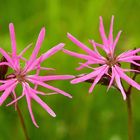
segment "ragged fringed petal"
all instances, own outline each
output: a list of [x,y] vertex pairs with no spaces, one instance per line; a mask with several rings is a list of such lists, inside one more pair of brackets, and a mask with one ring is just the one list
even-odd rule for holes
[[30,61],[34,61],[36,58],[40,49],[45,36],[45,28],[42,28],[39,34],[35,47],[30,58]]
[[70,82],[73,84],[77,84],[75,83],[83,82],[87,80],[95,77],[99,74],[100,74],[101,71],[105,69],[104,68],[107,66],[105,65],[104,65],[100,67],[96,70],[86,75],[75,79]]
[[113,45],[112,46],[112,53],[114,53],[115,48],[119,40],[120,36],[122,32],[123,31],[119,31],[117,35],[115,40],[114,41]]
[[[44,102],[33,92],[31,91],[34,91],[30,89],[32,88],[27,84],[26,83],[26,88],[28,92],[28,96],[35,100],[38,104],[40,104],[51,116],[55,117],[56,115],[52,109]],[[27,94],[27,93],[26,92],[26,94]]]
[[31,91],[28,89],[29,88],[25,86],[27,85],[23,83],[23,90],[26,97],[28,107],[31,118],[34,125],[38,128],[40,126],[38,126],[34,117],[33,110],[32,112],[31,99],[30,94],[33,94],[29,92]]
[[23,55],[28,49],[32,47],[32,43],[31,42],[28,46],[23,49],[23,51],[21,51],[21,53],[17,56],[21,57],[23,56]]
[[63,48],[63,52],[75,57],[87,60],[88,61],[94,61],[96,65],[97,64],[100,63],[98,64],[103,64],[106,62],[101,58],[102,59],[97,59],[89,55],[86,55],[78,53],[64,49]]
[[[5,80],[5,83],[1,85],[0,86],[0,91],[7,90],[5,89],[9,88],[9,86],[13,85],[16,81],[16,79],[12,79],[10,80]],[[1,79],[1,81],[2,81],[2,80]],[[4,80],[3,79],[3,81],[4,81]]]
[[37,84],[41,86],[49,89],[57,92],[60,94],[61,94],[70,98],[71,98],[73,97],[69,94],[57,88],[47,84],[38,80],[29,79],[28,77],[28,80],[34,84]]
[[45,53],[41,55],[42,59],[42,62],[48,58],[56,53],[62,49],[65,45],[64,43],[61,43],[53,47]]
[[136,55],[136,53],[140,52],[140,48],[139,48],[135,50],[130,50],[126,52],[122,53],[117,57],[118,59],[121,58],[130,57],[128,56]]
[[35,119],[34,116],[32,109],[31,102],[31,100],[30,95],[29,97],[27,90],[26,93],[27,91],[26,97],[28,108],[32,121],[34,125],[38,128],[39,128],[38,124],[37,124]]
[[115,76],[115,80],[117,85],[121,92],[124,100],[126,100],[126,94],[123,88],[121,83],[120,76],[114,67],[113,69],[112,67],[112,72],[113,72]]
[[102,17],[100,15],[100,19],[99,17],[100,21],[99,31],[101,36],[101,37],[103,41],[104,47],[105,52],[108,53],[109,53],[108,42],[108,40],[106,36],[104,28],[103,21]]
[[116,71],[122,79],[123,79],[128,83],[139,90],[140,90],[140,85],[129,77],[123,72],[123,69],[119,68],[121,67],[115,66],[115,69]]
[[78,70],[80,70],[86,67],[86,68],[95,69],[92,67],[88,65],[95,64],[97,63],[90,61],[88,61],[84,63],[78,63],[81,65],[75,69]]
[[107,59],[103,57],[99,52],[97,48],[98,45],[100,45],[93,40],[89,40],[89,41],[92,45],[96,54],[97,54],[97,58],[100,59],[105,60]]
[[12,56],[13,58],[17,56],[16,51],[17,53],[16,46],[16,41],[15,34],[14,27],[13,23],[10,23],[9,26],[10,35],[12,48]]
[[82,43],[69,33],[68,32],[67,36],[69,39],[79,47],[85,51],[87,53],[92,56],[96,58],[100,58],[99,55],[89,48],[84,44]]
[[107,91],[108,91],[113,84],[115,77],[115,75],[113,71],[113,67],[111,68],[112,70],[111,79],[108,86]]
[[15,69],[15,67],[13,66],[15,66],[13,61],[11,57],[8,55],[6,51],[1,48],[0,49],[0,53],[1,53],[4,58],[5,56],[5,58],[12,68]]
[[28,69],[28,66],[29,68],[31,64],[35,61],[37,56],[40,49],[45,36],[45,28],[42,28],[39,34],[36,44],[31,56],[29,61],[28,62],[26,66],[26,69]]
[[26,77],[29,78],[36,80],[42,81],[46,81],[59,80],[66,80],[75,78],[75,76],[69,75],[56,75],[42,76],[30,75]]
[[114,20],[114,16],[112,16],[110,25],[110,29],[108,39],[109,37],[108,42],[109,40],[109,45],[112,46],[113,44],[113,28]]
[[107,66],[103,68],[99,74],[98,74],[94,80],[94,81],[92,85],[89,90],[89,92],[90,94],[93,90],[95,86],[106,72],[107,72],[109,67]]
[[[39,65],[45,60],[59,51],[63,48],[65,44],[63,43],[61,43],[57,45],[52,48],[45,53],[43,54],[38,58],[31,64],[29,65],[27,64],[26,68],[24,69],[28,72],[35,69],[37,69],[35,68]],[[27,62],[29,63],[31,62]]]
[[16,39],[15,34],[14,27],[13,23],[10,23],[9,26],[10,35],[12,48],[12,57],[14,64],[15,69],[19,69],[20,65],[19,63],[19,59],[17,55],[16,43]]
[[3,103],[12,92],[15,88],[18,83],[19,82],[16,82],[14,83],[7,88],[5,90],[3,94],[1,95],[0,100],[0,105],[4,104]]

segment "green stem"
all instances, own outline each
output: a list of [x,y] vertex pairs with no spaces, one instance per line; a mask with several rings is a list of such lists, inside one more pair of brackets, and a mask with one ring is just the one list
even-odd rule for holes
[[126,101],[127,103],[128,119],[128,140],[133,140],[133,122],[132,119],[133,121],[132,113],[132,109],[131,100],[131,96],[129,95],[131,95],[130,93],[127,97]]
[[[30,140],[28,135],[27,130],[25,124],[24,119],[22,115],[21,111],[18,105],[19,104],[16,104],[16,108],[18,115],[18,116],[20,120],[21,125],[23,130],[24,136],[25,134],[25,139],[28,140]],[[11,96],[11,99],[15,99],[14,98],[11,94],[10,98]]]
[[[128,140],[133,140],[134,139],[133,132],[133,121],[132,110],[131,97],[132,86],[130,85],[127,91],[126,92],[127,97],[126,101],[127,105],[128,117]],[[136,72],[132,78],[134,81],[137,75]]]
[[25,124],[22,114],[19,107],[18,106],[17,104],[17,108],[18,116],[20,120],[21,125],[25,136],[26,140],[29,140],[29,138]]

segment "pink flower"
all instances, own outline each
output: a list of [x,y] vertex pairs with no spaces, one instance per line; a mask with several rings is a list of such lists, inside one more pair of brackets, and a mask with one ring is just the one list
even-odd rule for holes
[[[0,49],[0,53],[6,58],[7,62],[4,62],[0,63],[0,65],[7,65],[13,69],[13,73],[7,76],[6,80],[0,80],[2,84],[1,86],[0,84],[0,91],[4,91],[3,92],[0,98],[0,105],[4,104],[3,103],[12,92],[14,96],[14,100],[6,106],[12,105],[11,104],[15,103],[24,96],[26,97],[27,102],[30,115],[33,122],[36,127],[38,127],[37,123],[36,122],[32,111],[31,102],[32,98],[34,100],[44,108],[50,115],[54,117],[56,116],[52,109],[44,102],[42,101],[38,95],[48,95],[38,90],[37,91],[37,86],[41,86],[51,90],[68,97],[71,98],[73,97],[69,94],[61,90],[46,83],[44,82],[55,80],[64,80],[73,78],[75,76],[67,75],[57,75],[39,76],[40,70],[52,70],[52,68],[40,67],[41,63],[48,58],[60,50],[64,47],[64,46],[63,42],[55,46],[48,51],[43,54],[39,57],[37,58],[38,53],[45,36],[45,28],[42,28],[38,37],[35,47],[29,60],[27,60],[22,56],[26,51],[29,47],[29,46],[24,49],[18,56],[17,53],[16,44],[14,28],[13,23],[9,24],[10,35],[11,39],[12,51],[11,55],[10,55],[5,51],[1,48]],[[18,97],[17,96],[15,92],[16,86],[21,83],[23,89],[22,91],[22,95]],[[24,60],[26,63],[25,67],[23,69],[20,65],[20,60]],[[36,74],[30,74],[28,73],[34,70],[35,70]],[[30,82],[36,86],[32,87],[30,86]],[[49,94],[53,94],[55,93],[51,93]]]
[[[90,94],[92,92],[96,84],[102,79],[104,75],[108,75],[110,78],[108,89],[112,86],[115,81],[117,87],[118,87],[121,92],[125,101],[126,97],[126,95],[123,87],[121,81],[121,79],[125,80],[126,82],[139,90],[140,90],[140,85],[133,80],[125,74],[125,72],[130,71],[134,71],[136,70],[128,69],[122,69],[120,63],[122,62],[126,62],[134,64],[138,66],[140,66],[140,64],[136,63],[136,60],[140,60],[140,56],[137,56],[136,53],[140,51],[140,48],[135,50],[130,50],[121,54],[118,56],[115,55],[115,51],[117,43],[119,39],[121,32],[120,30],[115,39],[113,37],[113,28],[114,16],[112,16],[110,27],[109,36],[107,37],[105,33],[104,28],[102,17],[100,17],[100,25],[99,29],[103,44],[101,44],[97,43],[92,40],[90,40],[90,42],[92,45],[94,50],[93,50],[89,48],[78,40],[75,37],[68,33],[67,35],[70,40],[86,52],[86,54],[82,54],[74,52],[64,49],[64,52],[72,56],[86,60],[86,62],[84,63],[80,63],[80,67],[77,68],[77,70],[80,70],[85,67],[92,69],[92,72],[83,76],[76,78],[71,81],[72,84],[83,82],[92,78],[94,78],[94,81],[91,86],[89,90]],[[106,57],[102,56],[97,49],[97,46],[104,50],[106,54]],[[99,67],[96,67],[96,68],[89,65],[93,65],[95,64],[99,64]]]

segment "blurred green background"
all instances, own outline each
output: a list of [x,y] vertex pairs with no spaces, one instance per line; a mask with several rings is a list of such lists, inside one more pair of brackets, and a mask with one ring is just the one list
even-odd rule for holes
[[[103,16],[106,29],[108,32],[111,16],[115,15],[114,34],[115,36],[120,29],[123,31],[117,47],[118,52],[124,51],[130,49],[140,46],[140,0],[69,0],[25,0],[21,1],[17,0],[0,0],[0,46],[9,52],[11,49],[8,27],[9,22],[13,22],[15,26],[18,51],[19,52],[30,43],[35,43],[36,40],[41,27],[45,26],[46,30],[46,37],[41,49],[40,54],[46,51],[55,45],[61,42],[67,43],[66,44],[65,48],[79,52],[83,52],[79,48],[66,38],[66,32],[70,32],[80,40],[89,46],[88,39],[92,39],[101,42],[98,30],[99,22],[99,15]],[[74,99],[69,99],[60,95],[47,96],[42,98],[56,113],[58,117],[54,118],[50,117],[37,103],[33,102],[33,109],[35,117],[40,127],[39,130],[34,126],[29,115],[25,98],[19,101],[19,106],[23,114],[29,135],[31,140],[127,140],[127,117],[126,102],[122,100],[122,96],[116,89],[110,89],[108,93],[106,91],[106,87],[100,85],[96,86],[93,94],[88,94],[89,83],[81,83],[76,85],[72,85],[67,81],[57,81],[49,83],[72,94]],[[0,109],[0,140],[25,140],[18,117],[13,107],[6,107],[3,105]],[[76,75],[82,73],[89,72],[89,70],[76,71],[75,69],[81,61],[65,54],[59,52],[47,60],[43,65],[48,67],[52,67],[57,69],[53,74],[72,74]],[[140,92],[133,88],[132,102],[133,106],[134,130],[135,140],[140,140],[140,113],[139,109],[140,99]],[[31,48],[25,56],[29,57],[32,51]],[[20,88],[16,90],[20,95],[21,91]]]

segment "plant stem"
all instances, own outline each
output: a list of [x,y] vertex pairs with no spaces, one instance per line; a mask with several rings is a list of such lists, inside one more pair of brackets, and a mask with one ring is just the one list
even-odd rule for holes
[[132,113],[132,109],[131,100],[131,96],[130,95],[132,94],[128,94],[126,101],[127,103],[128,119],[128,140],[133,140],[133,122],[132,119],[133,121]]
[[17,104],[17,108],[18,116],[20,120],[21,125],[25,136],[26,140],[29,140],[29,138],[25,124],[22,114],[19,107],[18,106]]
[[[23,130],[24,136],[25,134],[25,139],[28,140],[30,140],[28,135],[27,130],[25,124],[24,119],[22,115],[21,111],[17,103],[16,106],[15,105],[18,115],[18,116],[20,120],[21,125]],[[15,99],[14,98],[11,94],[10,98],[11,96],[11,99]]]
[[[134,139],[133,132],[133,121],[132,110],[131,97],[132,86],[130,85],[127,91],[126,92],[127,97],[126,101],[127,105],[128,117],[128,140],[133,140]],[[136,72],[132,78],[134,81],[137,75]]]

